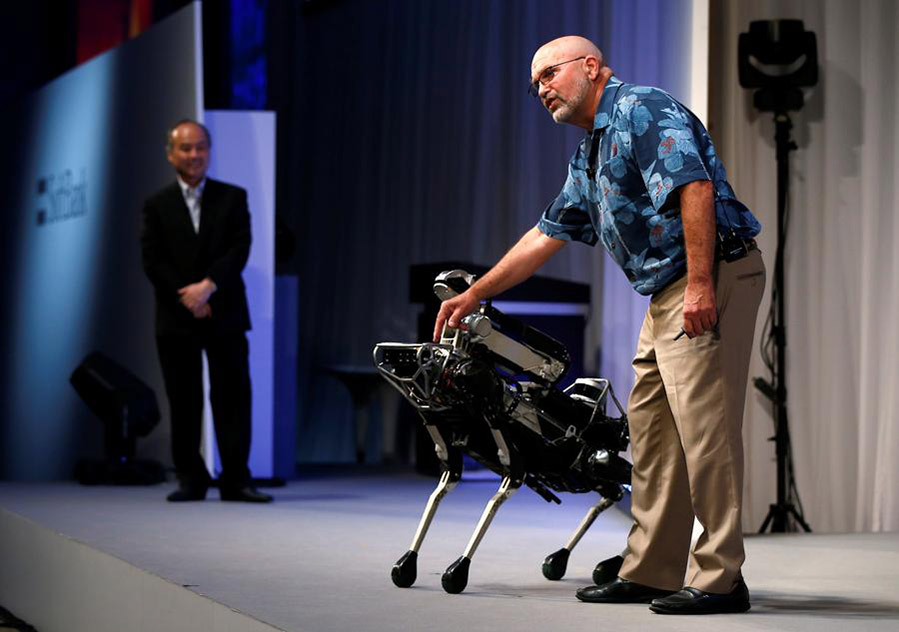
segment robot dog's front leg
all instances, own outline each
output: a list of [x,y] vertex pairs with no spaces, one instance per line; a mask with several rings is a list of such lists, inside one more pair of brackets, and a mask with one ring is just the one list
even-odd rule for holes
[[592,525],[600,514],[616,503],[614,498],[602,498],[600,502],[590,508],[565,546],[546,557],[543,563],[542,570],[544,577],[550,580],[560,580],[565,574],[570,554],[586,532]]
[[434,439],[444,470],[436,487],[430,496],[423,513],[409,550],[396,562],[391,571],[391,577],[394,584],[398,587],[409,587],[415,582],[417,575],[417,555],[439,505],[443,498],[456,487],[461,477],[463,465],[461,452],[454,448],[447,448],[439,432],[434,426],[426,426]]
[[462,592],[466,587],[468,579],[468,572],[471,560],[475,552],[494,517],[499,507],[518,490],[522,483],[521,479],[505,476],[502,480],[499,488],[487,504],[475,530],[462,556],[449,566],[442,577],[442,585],[445,591],[453,594]]

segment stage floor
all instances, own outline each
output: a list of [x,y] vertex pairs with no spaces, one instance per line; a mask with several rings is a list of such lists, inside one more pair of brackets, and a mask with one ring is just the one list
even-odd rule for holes
[[[574,589],[589,584],[594,563],[622,549],[630,520],[614,507],[600,517],[573,553],[565,579],[555,582],[546,581],[539,572],[543,557],[563,545],[595,497],[564,494],[562,506],[550,505],[524,487],[501,508],[472,563],[468,588],[460,595],[447,595],[440,586],[441,572],[462,553],[485,503],[497,487],[494,482],[464,482],[443,501],[419,557],[417,582],[410,590],[393,587],[388,574],[393,563],[407,549],[434,481],[406,474],[389,475],[356,473],[349,476],[330,475],[307,478],[273,491],[277,502],[261,506],[219,502],[214,489],[204,503],[170,504],[163,500],[171,485],[146,488],[81,487],[75,484],[0,484],[0,508],[284,631],[442,631],[642,629],[675,630],[899,630],[899,534],[803,535],[751,536],[746,542],[748,556],[744,571],[754,604],[749,614],[708,617],[672,617],[652,614],[645,605],[600,605],[577,602]],[[12,604],[1,604],[27,620]],[[55,595],[42,596],[50,604]]]

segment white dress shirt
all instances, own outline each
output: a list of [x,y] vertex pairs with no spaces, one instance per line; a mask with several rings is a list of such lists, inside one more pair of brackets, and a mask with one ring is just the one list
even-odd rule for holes
[[191,220],[196,233],[199,233],[202,195],[205,184],[205,176],[196,187],[191,187],[181,179],[179,175],[176,175],[184,200],[189,211]]

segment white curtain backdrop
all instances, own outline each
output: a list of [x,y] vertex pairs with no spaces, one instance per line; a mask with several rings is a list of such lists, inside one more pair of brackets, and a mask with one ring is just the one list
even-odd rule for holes
[[[759,239],[769,271],[773,275],[776,228],[774,129],[771,115],[753,110],[750,92],[739,87],[736,54],[738,33],[747,31],[750,20],[786,18],[800,19],[817,34],[820,71],[819,86],[806,92],[806,107],[792,116],[798,150],[791,155],[790,216],[786,259],[789,411],[797,482],[807,519],[816,532],[899,530],[899,495],[895,482],[899,477],[899,327],[894,320],[899,304],[899,222],[895,219],[899,198],[896,180],[899,175],[899,124],[897,120],[899,49],[894,36],[899,30],[899,11],[894,0],[829,0],[744,2],[731,0],[712,4],[710,127],[738,195],[756,212],[765,227]],[[750,390],[744,427],[747,452],[745,529],[757,530],[775,497],[775,467],[770,404]],[[765,376],[765,368],[756,352],[750,376]],[[768,306],[767,298],[762,305],[756,334],[758,338]]]

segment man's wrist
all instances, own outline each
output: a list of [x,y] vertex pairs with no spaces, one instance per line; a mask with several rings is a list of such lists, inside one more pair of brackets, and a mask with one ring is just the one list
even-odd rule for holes
[[482,288],[479,287],[478,282],[470,287],[468,291],[472,297],[476,299],[479,303],[487,298],[483,294]]
[[210,277],[206,277],[203,281],[210,295],[217,290],[217,286],[214,281]]
[[709,285],[713,282],[710,274],[699,273],[692,275],[688,273],[687,280],[688,285]]

